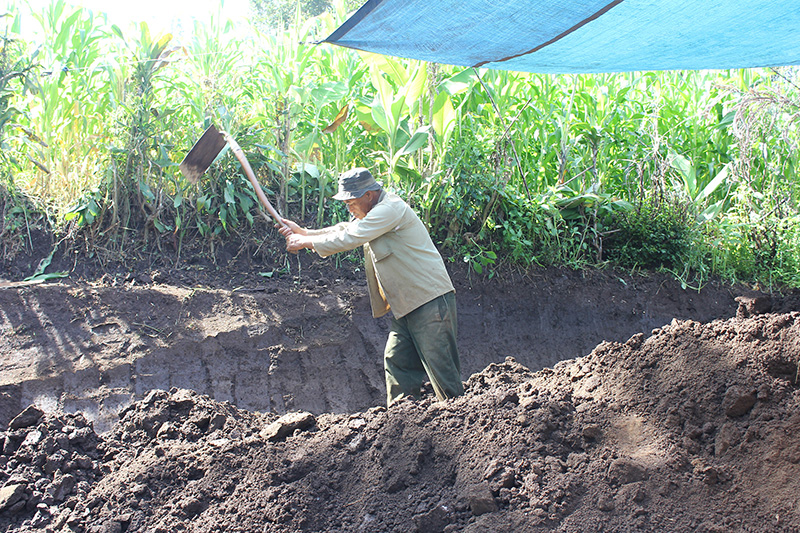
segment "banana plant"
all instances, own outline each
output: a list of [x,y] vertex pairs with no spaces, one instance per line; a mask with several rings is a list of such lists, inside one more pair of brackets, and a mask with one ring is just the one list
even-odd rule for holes
[[[371,79],[375,92],[370,108],[371,121],[385,133],[387,140],[386,150],[379,153],[387,166],[387,181],[390,186],[397,172],[398,164],[403,157],[413,154],[427,144],[431,126],[427,124],[421,124],[421,113],[423,109],[420,98],[426,85],[427,73],[424,62],[410,61],[407,68],[398,61],[389,57],[366,53],[361,56],[369,66]],[[415,116],[418,123],[413,132],[411,130]]]
[[442,161],[449,145],[455,133],[461,110],[468,100],[462,99],[457,109],[453,103],[453,97],[471,89],[475,83],[475,76],[474,69],[469,68],[462,71],[441,82],[437,88],[438,93],[435,98],[431,111],[431,122],[436,140],[435,147],[437,153],[436,161]]

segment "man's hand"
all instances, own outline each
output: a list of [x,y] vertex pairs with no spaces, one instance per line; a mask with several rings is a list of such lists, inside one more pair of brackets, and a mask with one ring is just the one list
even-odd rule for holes
[[287,251],[292,252],[296,252],[302,249],[309,248],[314,248],[310,238],[304,235],[294,233],[286,236],[286,247]]
[[279,231],[283,236],[288,238],[289,235],[294,234],[305,235],[307,234],[307,230],[296,223],[288,219],[283,218],[281,219],[285,226],[279,226]]
[[286,247],[287,251],[295,253],[302,249],[309,248],[313,248],[311,241],[307,236],[307,230],[291,220],[283,218],[282,220],[285,225],[280,227],[279,231],[286,239]]

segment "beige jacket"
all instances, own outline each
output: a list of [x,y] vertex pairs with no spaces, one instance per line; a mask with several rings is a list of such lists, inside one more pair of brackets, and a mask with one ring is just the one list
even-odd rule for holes
[[308,235],[312,240],[314,249],[320,256],[325,257],[363,245],[365,257],[366,273],[373,315],[376,319],[391,310],[395,318],[400,318],[424,304],[454,289],[441,257],[422,222],[413,210],[397,195],[384,191],[376,204],[363,219],[342,223],[319,230],[309,230]]

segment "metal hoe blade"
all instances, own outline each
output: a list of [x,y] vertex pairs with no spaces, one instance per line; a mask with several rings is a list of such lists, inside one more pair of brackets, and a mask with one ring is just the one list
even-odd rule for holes
[[236,141],[226,132],[221,132],[212,123],[191,149],[180,164],[179,168],[188,181],[196,184],[227,144],[238,159],[258,198],[262,205],[273,218],[279,227],[287,227],[281,216],[268,200],[259,183],[243,151]]
[[212,125],[206,129],[204,133],[187,154],[178,167],[189,182],[193,183],[197,183],[200,178],[206,171],[222,150],[227,144],[225,137]]

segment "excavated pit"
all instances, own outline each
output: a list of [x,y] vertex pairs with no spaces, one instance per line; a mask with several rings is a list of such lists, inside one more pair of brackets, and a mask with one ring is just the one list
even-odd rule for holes
[[[0,291],[0,369],[0,424],[4,424],[30,403],[47,412],[83,413],[101,433],[109,430],[117,420],[119,411],[154,389],[186,388],[246,410],[280,414],[300,410],[315,413],[355,413],[384,403],[382,352],[388,329],[388,318],[372,319],[362,280],[320,279],[305,282],[272,280],[258,287],[234,291],[161,285],[59,283]],[[524,278],[475,282],[454,272],[457,294],[463,379],[509,356],[534,371],[588,353],[601,341],[624,341],[637,332],[648,332],[677,318],[705,321],[734,315],[739,306],[731,289],[709,285],[700,292],[681,289],[675,281],[662,278],[626,278],[615,274],[560,271],[550,271]],[[785,373],[793,369],[777,365],[774,372]]]

